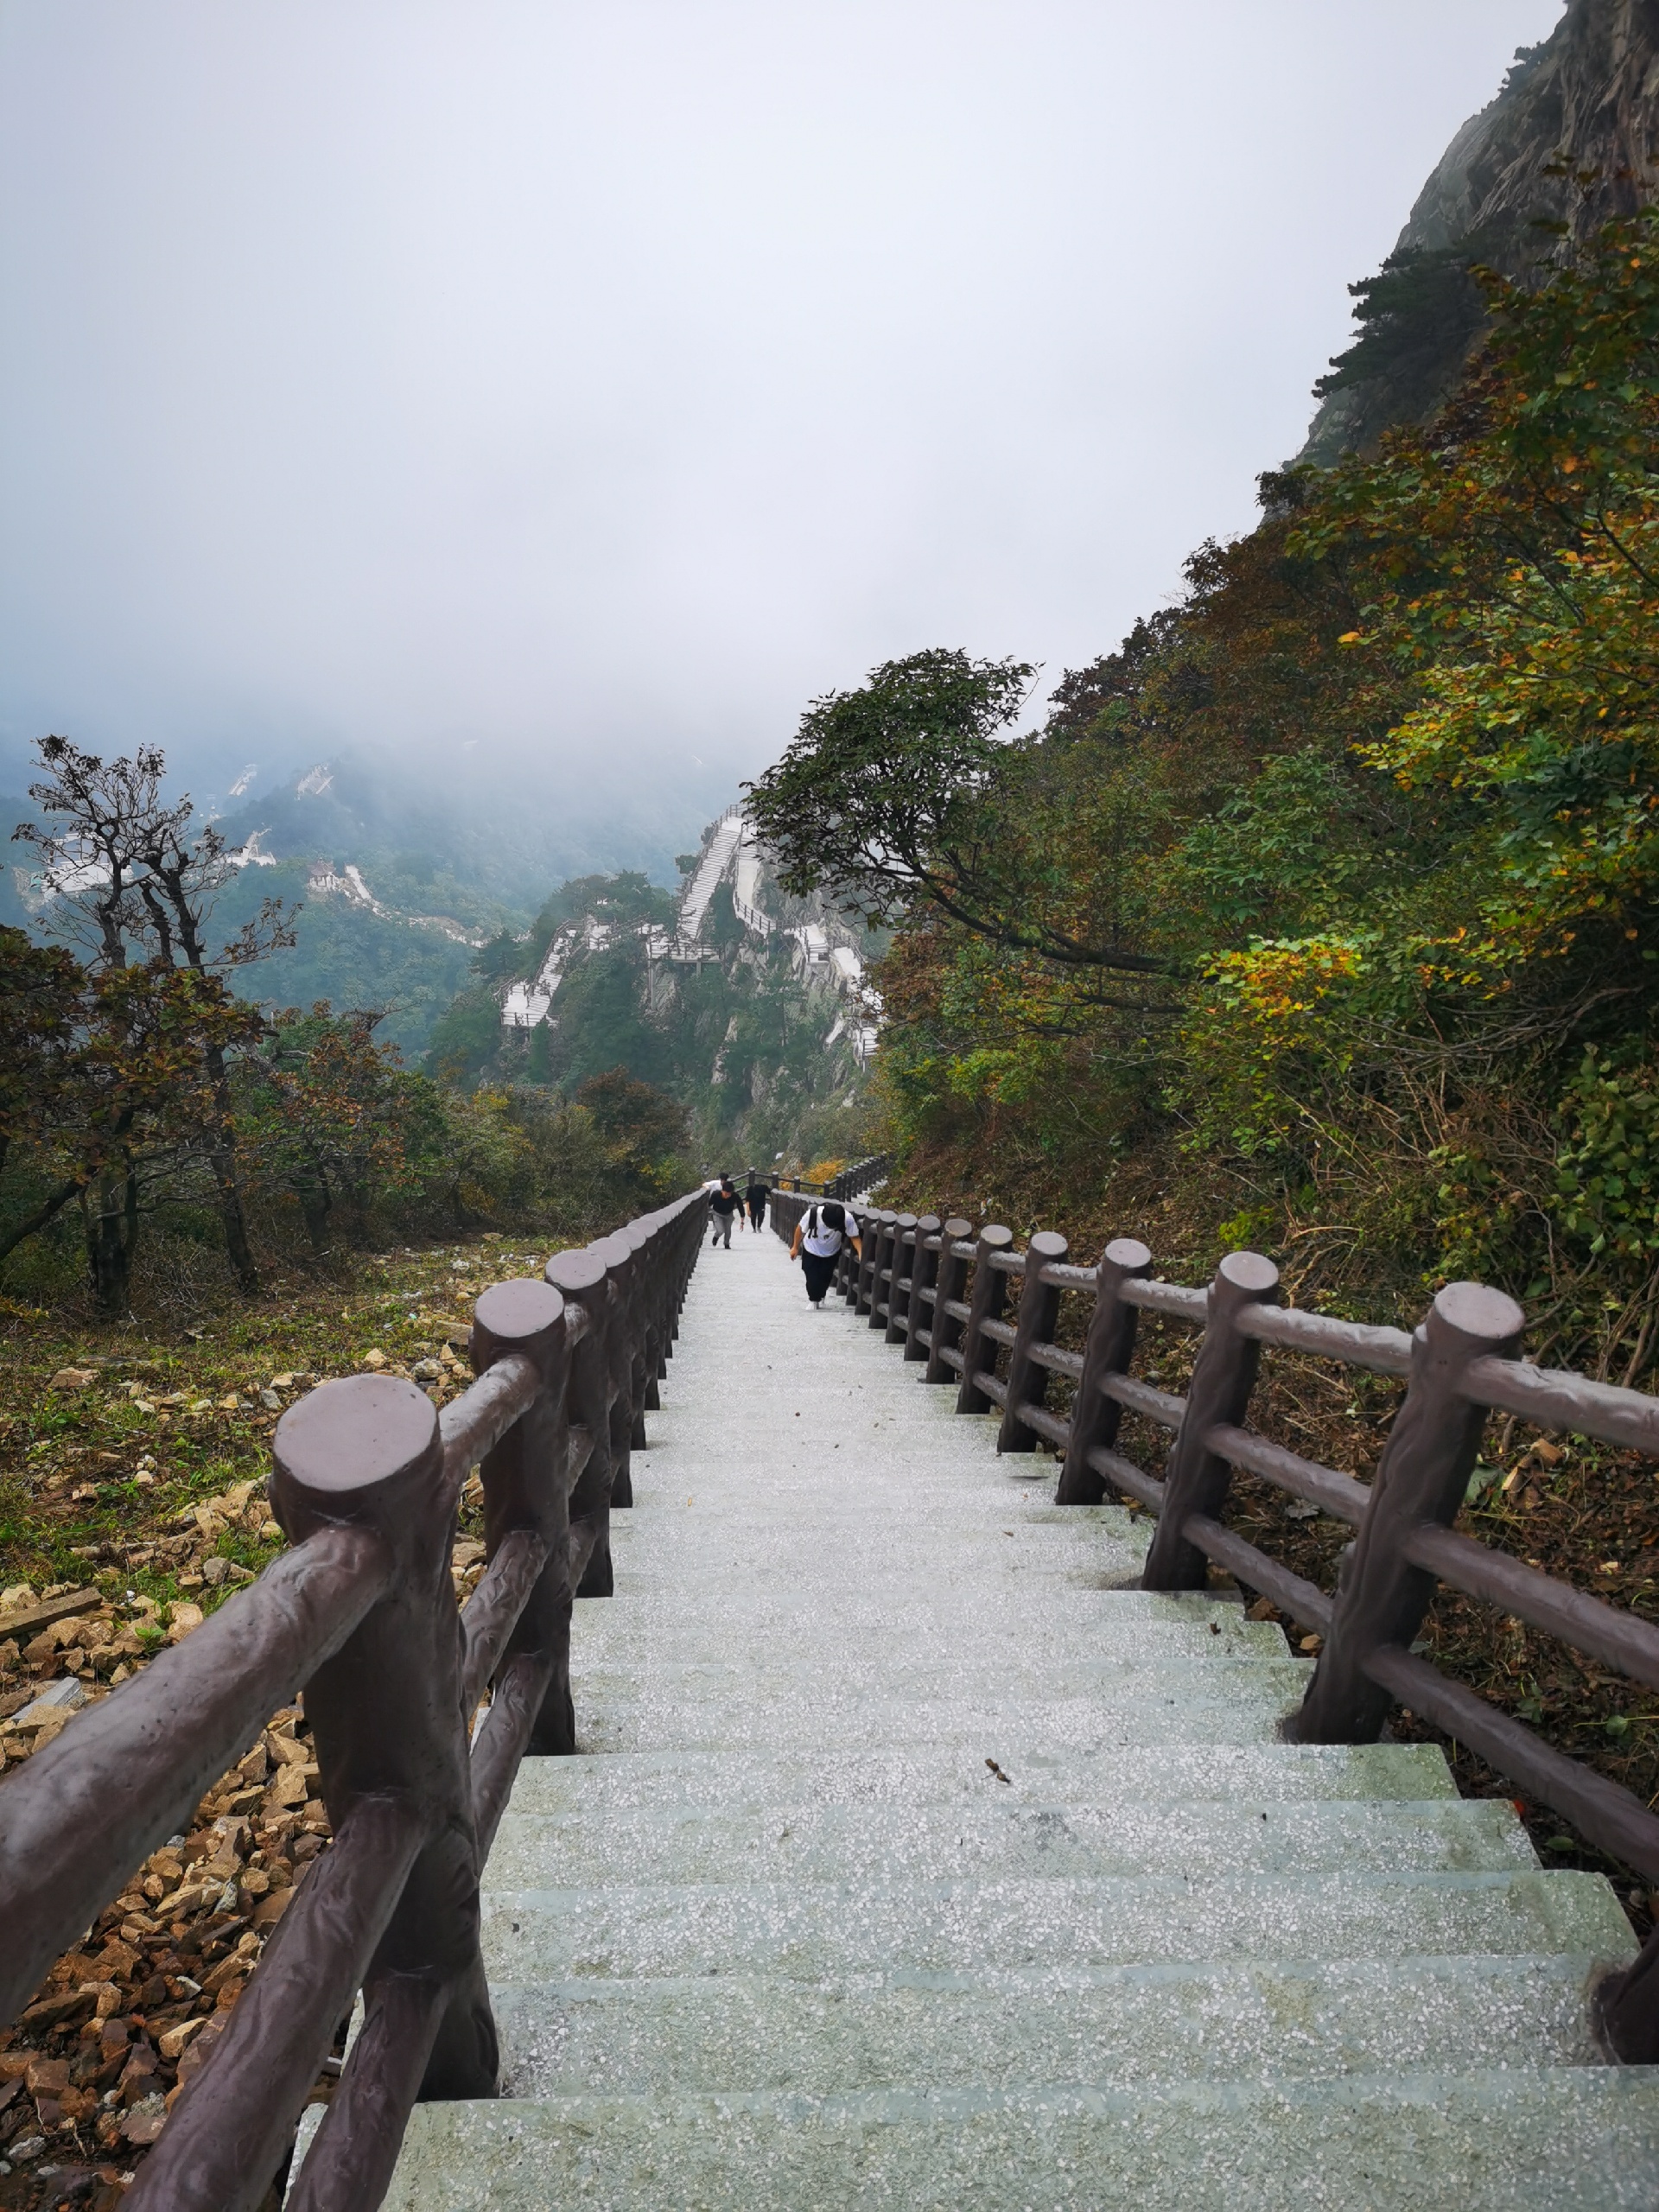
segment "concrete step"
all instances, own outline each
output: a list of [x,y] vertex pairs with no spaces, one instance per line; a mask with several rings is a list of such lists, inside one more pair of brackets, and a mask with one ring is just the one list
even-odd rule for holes
[[[988,1586],[1035,1565],[1052,1571],[1089,1563],[1109,1564],[1124,1578],[1141,1573],[1145,1548],[1099,1528],[1050,1530],[995,1507],[952,1521],[943,1520],[924,1531],[906,1519],[883,1528],[863,1517],[742,1522],[735,1514],[694,1525],[691,1510],[652,1547],[690,1588],[704,1569],[741,1560],[786,1586],[800,1573],[810,1583],[830,1577],[846,1588],[855,1580],[893,1588],[915,1582],[928,1571],[976,1572]],[[619,1567],[632,1572],[653,1533],[623,1522],[613,1518],[613,1548]]]
[[1283,2212],[1289,2206],[1373,2212],[1649,2212],[1659,2194],[1659,2077],[1653,2070],[1575,2068],[1268,2084],[1174,2085],[1135,2090],[886,2090],[824,2098],[788,2094],[561,2098],[545,2102],[435,2103],[416,2107],[386,2205],[397,2212],[512,2212],[586,2202],[610,2212],[842,2212],[882,2203],[917,2212]]
[[1302,1660],[1069,1657],[1063,1662],[906,1665],[867,1644],[847,1652],[828,1643],[817,1656],[778,1653],[747,1666],[662,1662],[639,1653],[631,1667],[572,1649],[572,1681],[583,1750],[629,1750],[768,1744],[805,1745],[921,1739],[979,1742],[982,1755],[1011,1765],[1027,1746],[1051,1741],[1078,1750],[1157,1740],[1204,1743],[1260,1740],[1300,1704],[1312,1663]]
[[873,1546],[927,1549],[944,1538],[971,1541],[995,1551],[1011,1531],[1015,1538],[1040,1535],[1045,1541],[1124,1541],[1146,1548],[1149,1532],[1126,1512],[1106,1507],[1059,1507],[1027,1486],[942,1484],[921,1497],[894,1497],[887,1489],[826,1494],[821,1481],[787,1498],[728,1481],[655,1499],[646,1495],[613,1523],[621,1539],[648,1537],[679,1545],[780,1534],[804,1553],[819,1533],[831,1530]]
[[825,1805],[808,1800],[741,1815],[678,1809],[506,1815],[484,1877],[492,1888],[508,1890],[627,1884],[810,1881],[823,1883],[1163,1874],[1209,1881],[1236,1872],[1524,1871],[1538,1865],[1526,1833],[1508,1802],[1439,1800],[1422,1804],[1205,1802],[1196,1804],[1044,1804],[998,1793],[998,1802],[938,1807]]
[[[996,1619],[1006,1618],[1033,1636],[1043,1634],[1050,1624],[1085,1635],[1106,1630],[1124,1633],[1203,1635],[1213,1627],[1224,1634],[1260,1630],[1272,1624],[1245,1621],[1238,1595],[1230,1592],[1184,1594],[1147,1591],[1133,1586],[1114,1590],[1084,1589],[1057,1577],[1041,1614],[1032,1613],[1022,1586],[1008,1589],[996,1580],[977,1586],[974,1599]],[[729,1625],[737,1632],[833,1608],[836,1618],[862,1618],[879,1625],[895,1625],[889,1592],[880,1587],[840,1585],[829,1599],[791,1584],[769,1586],[751,1582],[723,1593],[715,1626]],[[574,1617],[578,1634],[626,1625],[626,1616],[641,1621],[666,1617],[706,1623],[711,1611],[701,1592],[666,1570],[635,1564],[617,1567],[615,1596],[579,1603]],[[936,1585],[920,1621],[931,1622],[943,1594]],[[953,1624],[971,1611],[966,1601],[947,1616]]]
[[1589,1955],[1617,1964],[1634,1955],[1634,1936],[1610,1886],[1598,1875],[1522,1871],[1460,1873],[1248,1873],[1208,1881],[1173,1876],[832,1883],[803,1881],[484,1890],[484,1951],[493,1980],[507,1983],[750,1973],[809,1980],[903,1970],[961,1974],[990,1967],[1086,1967],[1175,1961],[1217,1964],[1246,1960],[1403,1959],[1424,1955]]
[[1351,1747],[1270,1743],[1241,1746],[1151,1745],[1088,1755],[1033,1751],[1003,1769],[1009,1781],[999,1783],[979,1754],[922,1743],[844,1750],[705,1752],[678,1749],[620,1756],[529,1758],[519,1769],[511,1802],[512,1814],[694,1808],[731,1814],[810,1800],[820,1804],[977,1805],[1005,1790],[1017,1802],[1096,1802],[1151,1805],[1241,1798],[1279,1803],[1311,1800],[1457,1800],[1456,1787],[1441,1751],[1433,1745],[1388,1743]]
[[[577,1607],[573,1631],[575,1648],[586,1656],[613,1656],[626,1664],[644,1655],[748,1665],[760,1654],[819,1637],[849,1649],[878,1641],[885,1649],[936,1653],[936,1661],[996,1648],[1098,1658],[1161,1656],[1286,1657],[1288,1648],[1276,1623],[1246,1619],[1239,1605],[1202,1602],[1185,1608],[1147,1592],[1109,1593],[1065,1586],[1048,1591],[1036,1608],[1023,1590],[932,1593],[931,1604],[896,1613],[888,1591],[768,1592],[751,1586],[733,1591],[712,1608],[705,1588],[639,1587],[634,1576],[619,1573],[615,1601]],[[1148,1596],[1166,1611],[1127,1601]]]
[[879,1696],[828,1687],[793,1699],[729,1696],[684,1700],[648,1686],[630,1695],[615,1681],[578,1667],[574,1672],[579,1749],[584,1752],[630,1752],[691,1747],[715,1758],[739,1749],[897,1745],[919,1740],[962,1748],[1012,1769],[1035,1752],[1099,1753],[1118,1747],[1177,1743],[1192,1745],[1258,1744],[1274,1740],[1280,1724],[1301,1701],[1301,1681],[1285,1685],[1240,1678],[1211,1686],[1210,1695],[1196,1686],[1130,1697],[1059,1680],[1046,1697]]
[[750,1662],[715,1658],[692,1661],[639,1659],[626,1669],[610,1659],[582,1665],[588,1695],[621,1694],[691,1702],[722,1697],[748,1704],[785,1701],[805,1710],[811,1699],[904,1694],[928,1702],[953,1691],[968,1704],[998,1697],[1084,1697],[1098,1700],[1203,1698],[1276,1700],[1302,1695],[1313,1664],[1281,1649],[1277,1656],[1234,1656],[1216,1647],[1220,1640],[1185,1651],[1096,1656],[1084,1649],[1069,1657],[1063,1668],[1021,1656],[1007,1662],[963,1653],[956,1665],[945,1661],[905,1667],[874,1637],[849,1649],[826,1637],[818,1653],[760,1655]]
[[499,1986],[493,1993],[502,2044],[502,2093],[517,2097],[647,2092],[803,2090],[819,2095],[925,2083],[931,2088],[1004,2088],[1078,2083],[1121,2092],[1156,2082],[1325,2079],[1345,2075],[1600,2064],[1586,1995],[1590,1957],[1261,1962],[1233,1967],[1158,1964],[1108,1970],[936,1975],[898,1974],[810,1985],[751,1976]]
[[[890,1618],[925,1617],[936,1608],[960,1611],[981,1604],[992,1610],[1018,1604],[1037,1624],[1051,1603],[1085,1593],[1114,1599],[1129,1594],[1141,1571],[1140,1557],[1119,1548],[1106,1547],[1050,1556],[1039,1549],[1020,1559],[993,1561],[967,1554],[898,1563],[889,1554],[877,1562],[845,1560],[831,1546],[798,1560],[781,1552],[763,1559],[744,1552],[735,1539],[728,1551],[715,1550],[670,1569],[622,1547],[613,1548],[618,1585],[642,1599],[678,1601],[693,1586],[702,1594],[711,1618],[728,1603],[740,1604],[758,1593],[783,1589],[801,1602],[831,1607],[855,1589],[886,1600]],[[583,1600],[575,1618],[604,1611],[617,1599]],[[1216,1597],[1237,1603],[1237,1592],[1218,1590]]]

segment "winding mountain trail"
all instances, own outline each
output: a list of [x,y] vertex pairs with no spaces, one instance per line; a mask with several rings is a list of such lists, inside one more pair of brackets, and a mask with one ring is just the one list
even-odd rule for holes
[[747,1235],[701,1256],[647,1450],[634,1457],[635,1508],[614,1516],[615,1598],[577,1605],[573,1677],[583,1758],[526,1762],[486,1874],[485,1943],[504,2044],[502,2101],[417,2107],[389,2202],[409,2212],[517,2207],[970,2208],[1411,2208],[1417,2212],[1651,2207],[1659,2198],[1659,2076],[1599,2063],[1584,1995],[1592,1970],[1634,1949],[1611,1890],[1596,1877],[1541,1871],[1507,1803],[1461,1802],[1435,1748],[1287,1746],[1274,1732],[1305,1680],[1281,1632],[1230,1604],[1134,1590],[1145,1533],[1117,1508],[1055,1509],[1047,1458],[997,1459],[993,1422],[963,1419],[842,1304],[813,1313],[777,1239]]

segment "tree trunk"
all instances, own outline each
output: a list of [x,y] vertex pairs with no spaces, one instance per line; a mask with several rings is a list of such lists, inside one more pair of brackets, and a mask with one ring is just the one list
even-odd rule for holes
[[97,1310],[101,1319],[124,1319],[129,1311],[131,1263],[139,1229],[138,1186],[137,1175],[130,1172],[124,1176],[113,1174],[99,1179],[95,1206],[86,1211],[86,1246]]
[[327,1228],[332,1200],[327,1187],[320,1184],[308,1184],[299,1186],[297,1195],[313,1250],[320,1255],[326,1249]]
[[60,1185],[30,1214],[0,1232],[0,1262],[3,1261],[16,1246],[48,1226],[71,1201],[84,1193],[84,1184],[78,1179],[73,1179]]
[[219,1194],[219,1211],[226,1253],[241,1293],[249,1297],[257,1294],[260,1284],[251,1250],[236,1164],[232,1108],[229,1078],[222,1051],[213,1045],[205,1054],[214,1098],[216,1125],[208,1160]]

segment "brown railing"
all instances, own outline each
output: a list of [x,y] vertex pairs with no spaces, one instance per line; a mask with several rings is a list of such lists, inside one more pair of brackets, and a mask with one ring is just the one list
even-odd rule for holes
[[[334,1841],[314,1864],[273,1933],[213,2054],[183,2089],[127,2202],[138,2212],[238,2212],[264,2196],[341,2021],[361,1989],[365,2020],[289,2202],[291,2212],[362,2212],[380,2202],[416,2101],[495,2094],[497,2042],[479,1948],[479,1878],[522,1757],[575,1748],[568,1659],[572,1598],[611,1593],[608,1510],[630,1503],[629,1452],[642,1445],[708,1210],[701,1191],[587,1248],[555,1255],[544,1277],[494,1284],[477,1301],[470,1348],[479,1379],[441,1414],[412,1381],[365,1375],[322,1384],[285,1414],[276,1432],[270,1500],[292,1548],[181,1644],[87,1713],[0,1787],[0,2018],[9,2020],[135,1869],[187,1821],[203,1793],[302,1686]],[[482,1472],[488,1567],[458,1616],[449,1563],[461,1491],[474,1465]]]
[[870,1156],[843,1169],[826,1182],[816,1183],[797,1177],[780,1178],[779,1188],[792,1193],[804,1193],[812,1198],[845,1200],[876,1188],[891,1171],[891,1157],[886,1154]]
[[[1558,1751],[1411,1649],[1439,1583],[1491,1604],[1650,1688],[1659,1688],[1659,1629],[1454,1529],[1490,1411],[1659,1456],[1659,1400],[1520,1359],[1524,1315],[1506,1294],[1473,1283],[1447,1286],[1412,1335],[1281,1306],[1274,1264],[1249,1251],[1229,1255],[1205,1290],[1154,1280],[1148,1248],[1127,1237],[1109,1244],[1096,1268],[1069,1265],[1065,1238],[1039,1230],[1019,1253],[1007,1228],[861,1209],[861,1256],[844,1247],[838,1281],[846,1299],[935,1382],[956,1382],[960,1413],[1000,1413],[999,1451],[1030,1452],[1039,1440],[1063,1457],[1057,1503],[1098,1503],[1110,1487],[1141,1503],[1158,1517],[1141,1586],[1167,1591],[1203,1589],[1212,1560],[1324,1638],[1302,1706],[1284,1728],[1292,1741],[1338,1744],[1375,1741],[1396,1700],[1443,1729],[1650,1882],[1659,1881],[1659,1818],[1634,1795]],[[1302,1458],[1243,1426],[1263,1348],[1287,1350],[1402,1378],[1408,1387],[1371,1484]],[[1224,1523],[1233,1469],[1245,1469],[1357,1529],[1329,1594]],[[1659,2063],[1659,1932],[1632,1967],[1604,1981],[1597,1995],[1600,2024],[1612,2054],[1633,2063]],[[1185,1397],[1162,1391],[1130,1373],[1140,1313],[1149,1313],[1203,1331]],[[1116,1448],[1126,1410],[1173,1433],[1163,1478],[1154,1478]],[[1061,1299],[1087,1293],[1094,1306],[1081,1352],[1055,1342]],[[773,1225],[786,1241],[810,1200],[777,1194]],[[1069,1416],[1045,1403],[1052,1375],[1075,1386]]]

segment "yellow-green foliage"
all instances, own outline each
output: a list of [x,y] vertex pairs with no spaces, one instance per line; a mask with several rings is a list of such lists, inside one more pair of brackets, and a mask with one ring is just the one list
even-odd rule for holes
[[[1488,278],[1489,327],[1465,385],[1434,424],[1393,435],[1375,460],[1269,480],[1265,521],[1248,539],[1194,556],[1185,602],[1140,626],[1119,652],[1065,680],[1046,730],[1010,745],[975,796],[979,909],[971,934],[933,899],[916,899],[880,977],[890,1019],[880,1081],[896,1136],[962,1188],[1051,1188],[1069,1180],[1087,1204],[1128,1159],[1159,1152],[1205,1181],[1217,1218],[1249,1219],[1262,1241],[1347,1236],[1375,1282],[1405,1294],[1454,1272],[1507,1281],[1567,1337],[1628,1327],[1634,1342],[1659,1285],[1656,982],[1659,937],[1659,218],[1613,226],[1580,264],[1528,291]],[[1023,913],[1070,940],[1154,963],[1061,962],[1014,925]]]

